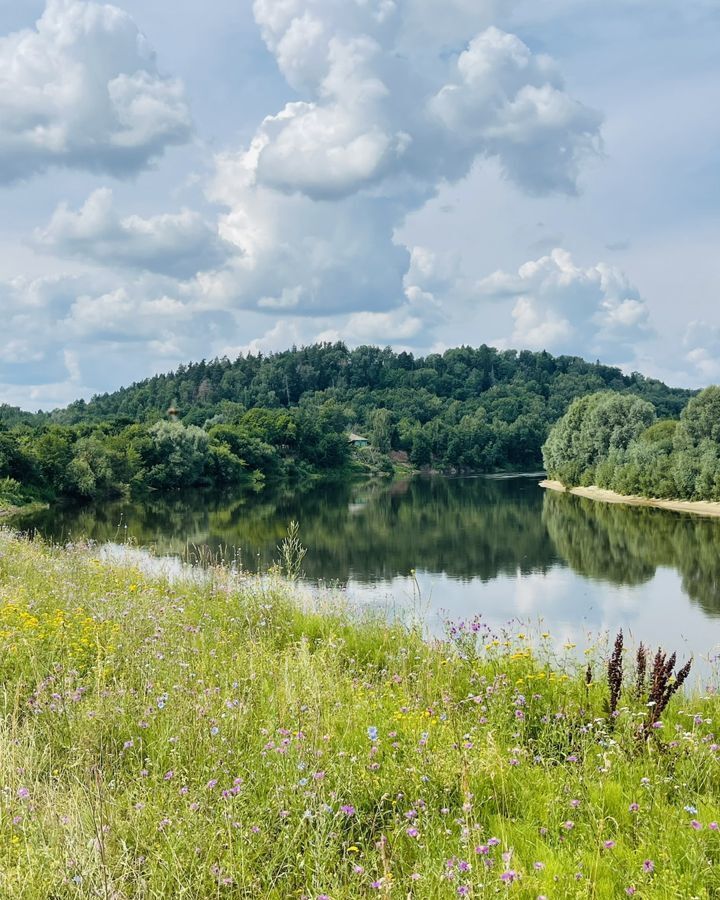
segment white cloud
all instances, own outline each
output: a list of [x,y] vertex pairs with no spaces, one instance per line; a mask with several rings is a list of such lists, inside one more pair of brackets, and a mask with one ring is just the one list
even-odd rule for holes
[[137,215],[121,218],[114,209],[112,190],[100,189],[92,193],[80,210],[74,213],[64,203],[55,212],[48,226],[35,232],[35,242],[38,247],[55,254],[69,256],[96,263],[150,271],[182,278],[190,277],[201,271],[216,268],[233,255],[235,248],[220,238],[216,227],[208,224],[200,214],[186,209],[177,214],[164,214],[145,219]]
[[683,344],[686,350],[685,358],[704,383],[720,381],[720,327],[705,321],[696,320],[689,323],[684,337]]
[[467,172],[467,154],[472,160],[479,154],[498,157],[507,176],[530,192],[538,194],[554,191],[574,193],[581,164],[600,151],[599,132],[600,116],[571,98],[564,90],[563,80],[557,67],[548,56],[532,54],[528,47],[516,36],[491,27],[474,38],[458,59],[453,79],[442,87],[430,102],[430,108],[451,135],[451,149],[459,153],[462,175]]
[[502,341],[505,345],[526,347],[587,356],[600,355],[607,360],[624,360],[637,342],[650,337],[649,309],[638,291],[618,268],[602,263],[586,268],[576,266],[567,250],[555,249],[551,254],[522,265],[515,275],[499,271],[482,280],[477,287],[479,296],[498,301],[516,299],[512,311],[513,329],[511,335]]
[[[396,312],[392,328],[405,338],[419,339],[438,317],[434,301],[404,315],[409,299],[423,293],[432,299],[458,286],[458,271],[440,273],[420,284],[422,261],[396,240],[396,233],[409,213],[425,204],[445,182],[464,178],[478,158],[498,156],[507,175],[532,191],[574,192],[580,162],[598,149],[599,117],[568,97],[557,69],[548,58],[535,56],[521,40],[487,25],[495,4],[457,0],[446,6],[449,30],[434,32],[436,0],[351,0],[255,0],[255,18],[286,80],[301,96],[264,120],[247,147],[218,155],[209,198],[228,208],[220,223],[221,237],[237,246],[240,256],[221,271],[200,276],[200,289],[209,305],[272,311],[292,309],[299,316],[357,315],[349,330],[382,336],[387,321],[377,317]],[[458,43],[449,51],[448,38]]]
[[187,142],[192,126],[181,82],[160,75],[153,50],[129,15],[117,7],[79,0],[48,0],[44,13],[34,27],[0,37],[0,181],[9,182],[58,166],[123,175],[138,171],[170,145]]

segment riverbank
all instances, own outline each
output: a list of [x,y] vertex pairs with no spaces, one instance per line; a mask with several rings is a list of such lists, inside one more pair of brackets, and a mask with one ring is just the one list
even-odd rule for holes
[[615,718],[608,718],[607,647],[591,645],[581,666],[552,652],[550,636],[492,635],[479,619],[451,627],[446,640],[427,644],[418,630],[348,608],[340,595],[312,596],[276,576],[258,578],[210,568],[205,579],[183,580],[149,576],[125,561],[100,560],[87,548],[51,547],[0,531],[0,703],[0,893],[3,898],[161,897],[384,898],[491,897],[509,890],[522,900],[539,897],[714,896],[720,888],[720,803],[716,730],[720,700],[713,691],[673,699],[643,740],[637,736],[653,707],[636,694],[636,672],[628,671]]
[[599,502],[651,507],[705,516],[720,517],[720,502],[675,500],[624,495],[594,486],[568,488],[559,481],[549,480],[544,480],[539,483],[542,488],[563,493],[568,493]]

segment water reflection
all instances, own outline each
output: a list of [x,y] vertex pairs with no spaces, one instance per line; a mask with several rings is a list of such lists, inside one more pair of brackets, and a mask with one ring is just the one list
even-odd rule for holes
[[304,563],[305,575],[312,581],[349,583],[365,595],[374,588],[407,593],[407,574],[414,569],[442,585],[443,594],[466,614],[488,608],[508,617],[554,609],[561,623],[608,622],[607,609],[618,610],[618,622],[631,619],[628,603],[645,616],[662,607],[671,641],[675,625],[692,621],[686,596],[696,604],[703,622],[720,615],[720,522],[661,510],[603,504],[540,490],[536,479],[420,478],[393,484],[371,483],[316,486],[300,491],[290,489],[228,497],[197,494],[113,503],[84,508],[62,507],[40,513],[24,523],[50,538],[61,541],[83,537],[100,542],[132,540],[163,555],[183,555],[192,545],[205,546],[227,559],[239,556],[245,568],[263,570],[277,558],[276,548],[293,518],[301,522],[301,538],[309,550]]
[[559,554],[580,575],[617,585],[634,585],[650,582],[659,567],[673,568],[681,575],[682,590],[710,616],[720,616],[720,522],[712,519],[649,508],[604,504],[573,496],[548,492],[543,501],[543,520]]
[[502,574],[544,572],[558,561],[542,517],[543,496],[535,481],[527,479],[498,480],[425,478],[391,484],[323,485],[301,492],[287,490],[230,497],[190,494],[169,499],[151,498],[142,502],[118,502],[95,507],[62,507],[42,512],[26,523],[44,536],[60,541],[83,536],[99,542],[131,539],[162,554],[181,554],[191,545],[206,545],[225,557],[239,552],[246,568],[265,568],[277,557],[276,548],[292,518],[300,521],[302,542],[310,549],[303,566],[308,579],[373,584],[416,569],[448,574],[454,578],[490,580]]

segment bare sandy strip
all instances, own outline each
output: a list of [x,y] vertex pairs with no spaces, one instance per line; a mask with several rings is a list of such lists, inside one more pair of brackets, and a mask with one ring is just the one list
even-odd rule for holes
[[706,516],[720,517],[720,502],[675,500],[670,499],[648,498],[630,495],[624,495],[595,486],[566,488],[561,482],[550,480],[545,480],[539,483],[541,487],[551,490],[568,493],[596,501],[659,508],[680,512],[684,512]]

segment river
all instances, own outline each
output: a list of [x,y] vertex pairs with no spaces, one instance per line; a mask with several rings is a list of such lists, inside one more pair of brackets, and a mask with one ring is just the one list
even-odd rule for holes
[[162,556],[216,557],[237,561],[249,571],[263,571],[278,558],[277,546],[292,519],[299,521],[301,540],[308,549],[303,565],[305,582],[343,588],[353,600],[381,603],[410,614],[421,614],[430,631],[440,633],[444,619],[469,619],[478,615],[495,628],[517,620],[539,632],[548,631],[558,647],[567,642],[583,646],[596,635],[622,627],[631,639],[708,659],[720,648],[720,521],[662,510],[605,504],[542,490],[536,477],[417,478],[403,482],[318,485],[302,490],[286,489],[224,497],[197,494],[77,507],[61,505],[22,519],[21,526],[56,541],[91,539],[98,542],[133,542]]

